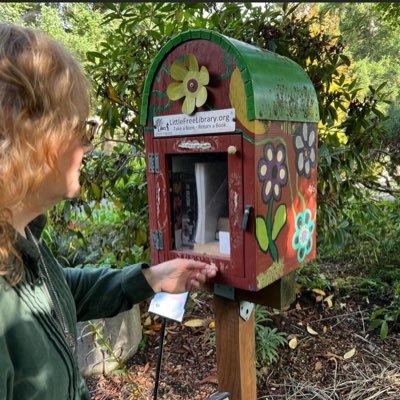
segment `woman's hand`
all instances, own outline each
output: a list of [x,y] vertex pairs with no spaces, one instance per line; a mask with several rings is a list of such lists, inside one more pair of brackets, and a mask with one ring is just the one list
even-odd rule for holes
[[203,262],[186,259],[173,259],[143,270],[143,273],[149,284],[156,293],[161,291],[171,293],[182,293],[188,291],[193,288],[198,288],[201,284],[205,283],[207,279],[215,277],[217,272],[217,267]]

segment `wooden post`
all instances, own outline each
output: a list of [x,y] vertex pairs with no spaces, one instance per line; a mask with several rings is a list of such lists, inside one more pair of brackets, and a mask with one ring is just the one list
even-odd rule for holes
[[279,309],[281,310],[294,302],[296,298],[295,283],[295,272],[288,273],[289,274],[274,282],[270,285],[256,292],[251,292],[239,289],[235,289],[235,299],[242,301],[247,301],[273,308]]
[[255,328],[254,309],[250,317],[246,322],[240,315],[240,304],[239,302],[214,295],[214,304],[216,333],[218,388],[219,391],[226,391],[231,393],[230,400],[256,400],[256,377],[255,354]]

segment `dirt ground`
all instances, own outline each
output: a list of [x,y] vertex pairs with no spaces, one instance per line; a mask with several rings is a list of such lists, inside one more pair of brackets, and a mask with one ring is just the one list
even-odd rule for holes
[[[280,312],[268,308],[271,327],[277,327],[279,331],[284,332],[293,349],[287,344],[279,348],[279,359],[272,366],[260,368],[257,383],[257,399],[354,400],[400,400],[400,328],[393,329],[386,340],[382,341],[377,334],[368,330],[368,317],[383,299],[372,299],[361,295],[355,291],[349,294],[333,290],[322,294],[307,289],[298,294],[296,302],[287,310]],[[188,303],[183,324],[169,322],[167,326],[158,398],[172,400],[179,399],[202,400],[217,390],[215,335],[213,323],[212,295],[204,292],[197,292]],[[141,307],[145,346],[127,362],[126,370],[130,374],[125,376],[120,374],[88,378],[88,383],[92,399],[98,400],[125,399],[153,399],[153,394],[158,352],[160,321],[147,313],[148,303],[143,303]],[[204,326],[191,327],[183,325],[195,319]],[[345,275],[348,271],[332,269],[329,273]]]

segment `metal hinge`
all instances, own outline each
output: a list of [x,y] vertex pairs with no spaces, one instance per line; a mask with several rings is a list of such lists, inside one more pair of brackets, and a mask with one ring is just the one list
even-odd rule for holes
[[214,284],[214,293],[219,296],[222,297],[232,300],[236,299],[235,298],[235,289],[232,287],[226,285],[220,284]]
[[157,174],[159,173],[159,155],[156,153],[149,153],[148,156],[148,166],[149,172]]
[[241,316],[243,320],[247,321],[249,319],[254,308],[254,303],[249,302],[245,301],[241,301],[240,304],[240,316]]
[[153,248],[157,250],[163,250],[164,246],[163,240],[163,236],[162,232],[158,231],[152,231],[151,236],[152,238]]

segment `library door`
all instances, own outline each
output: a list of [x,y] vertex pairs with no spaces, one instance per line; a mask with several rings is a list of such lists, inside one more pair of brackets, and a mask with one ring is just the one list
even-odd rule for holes
[[163,249],[159,251],[159,262],[178,257],[191,258],[216,263],[221,273],[220,283],[231,283],[230,278],[244,278],[244,234],[242,229],[243,199],[242,136],[237,134],[213,136],[191,136],[154,139],[154,152],[159,156],[159,173],[155,175],[156,212],[155,216],[158,228],[164,238]]

